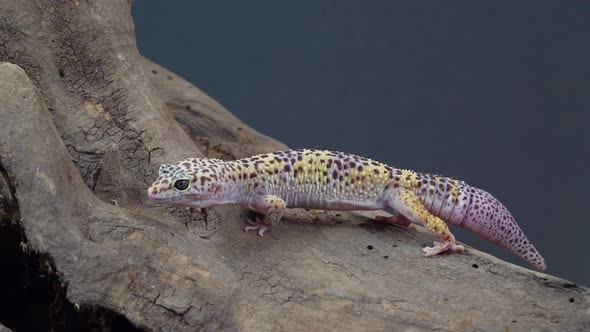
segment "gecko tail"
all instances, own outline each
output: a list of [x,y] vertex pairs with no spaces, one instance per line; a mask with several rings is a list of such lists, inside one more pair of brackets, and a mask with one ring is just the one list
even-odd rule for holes
[[543,257],[528,239],[506,207],[497,199],[489,193],[478,188],[470,187],[473,189],[472,194],[472,201],[467,215],[461,225],[481,237],[494,243],[520,257],[540,271],[545,271],[547,267]]

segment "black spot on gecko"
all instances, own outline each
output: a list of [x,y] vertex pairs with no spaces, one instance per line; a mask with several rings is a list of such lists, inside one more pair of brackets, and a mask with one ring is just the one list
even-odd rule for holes
[[290,166],[289,165],[285,165],[284,168],[285,172],[290,172]]
[[210,181],[210,178],[203,176],[201,176],[200,181],[202,186],[206,181]]
[[333,179],[337,179],[338,178],[338,174],[337,170],[334,170],[332,174]]

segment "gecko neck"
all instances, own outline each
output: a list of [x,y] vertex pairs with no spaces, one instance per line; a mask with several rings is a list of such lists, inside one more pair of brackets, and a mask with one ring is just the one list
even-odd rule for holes
[[249,182],[245,175],[248,174],[243,163],[239,160],[227,161],[227,165],[226,169],[231,170],[230,172],[223,175],[219,172],[222,183],[219,192],[212,197],[212,201],[216,204],[233,204],[248,205],[251,200],[252,193],[248,190]]

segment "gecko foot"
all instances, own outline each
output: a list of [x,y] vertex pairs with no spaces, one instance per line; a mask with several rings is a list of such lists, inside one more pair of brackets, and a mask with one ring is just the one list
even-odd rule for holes
[[462,245],[458,245],[453,241],[444,242],[433,241],[434,247],[424,247],[423,250],[426,254],[424,255],[427,257],[436,255],[446,251],[462,251],[466,248]]
[[411,221],[404,217],[400,215],[396,215],[398,216],[377,216],[374,218],[378,221],[383,222],[390,224],[406,227],[409,229],[416,230],[416,228],[412,223]]
[[261,237],[263,236],[264,232],[265,232],[271,228],[267,226],[262,223],[258,217],[256,217],[256,221],[252,221],[251,219],[247,219],[247,223],[248,222],[250,226],[246,226],[244,230],[247,232],[252,230],[257,231],[257,234]]

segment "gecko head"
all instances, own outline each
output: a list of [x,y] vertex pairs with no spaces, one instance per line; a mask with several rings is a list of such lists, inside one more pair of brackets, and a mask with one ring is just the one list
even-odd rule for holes
[[200,208],[209,206],[213,204],[213,198],[221,189],[216,170],[206,159],[191,158],[179,162],[175,164],[164,164],[160,166],[158,178],[148,189],[148,196],[150,200],[166,204],[194,207]]

